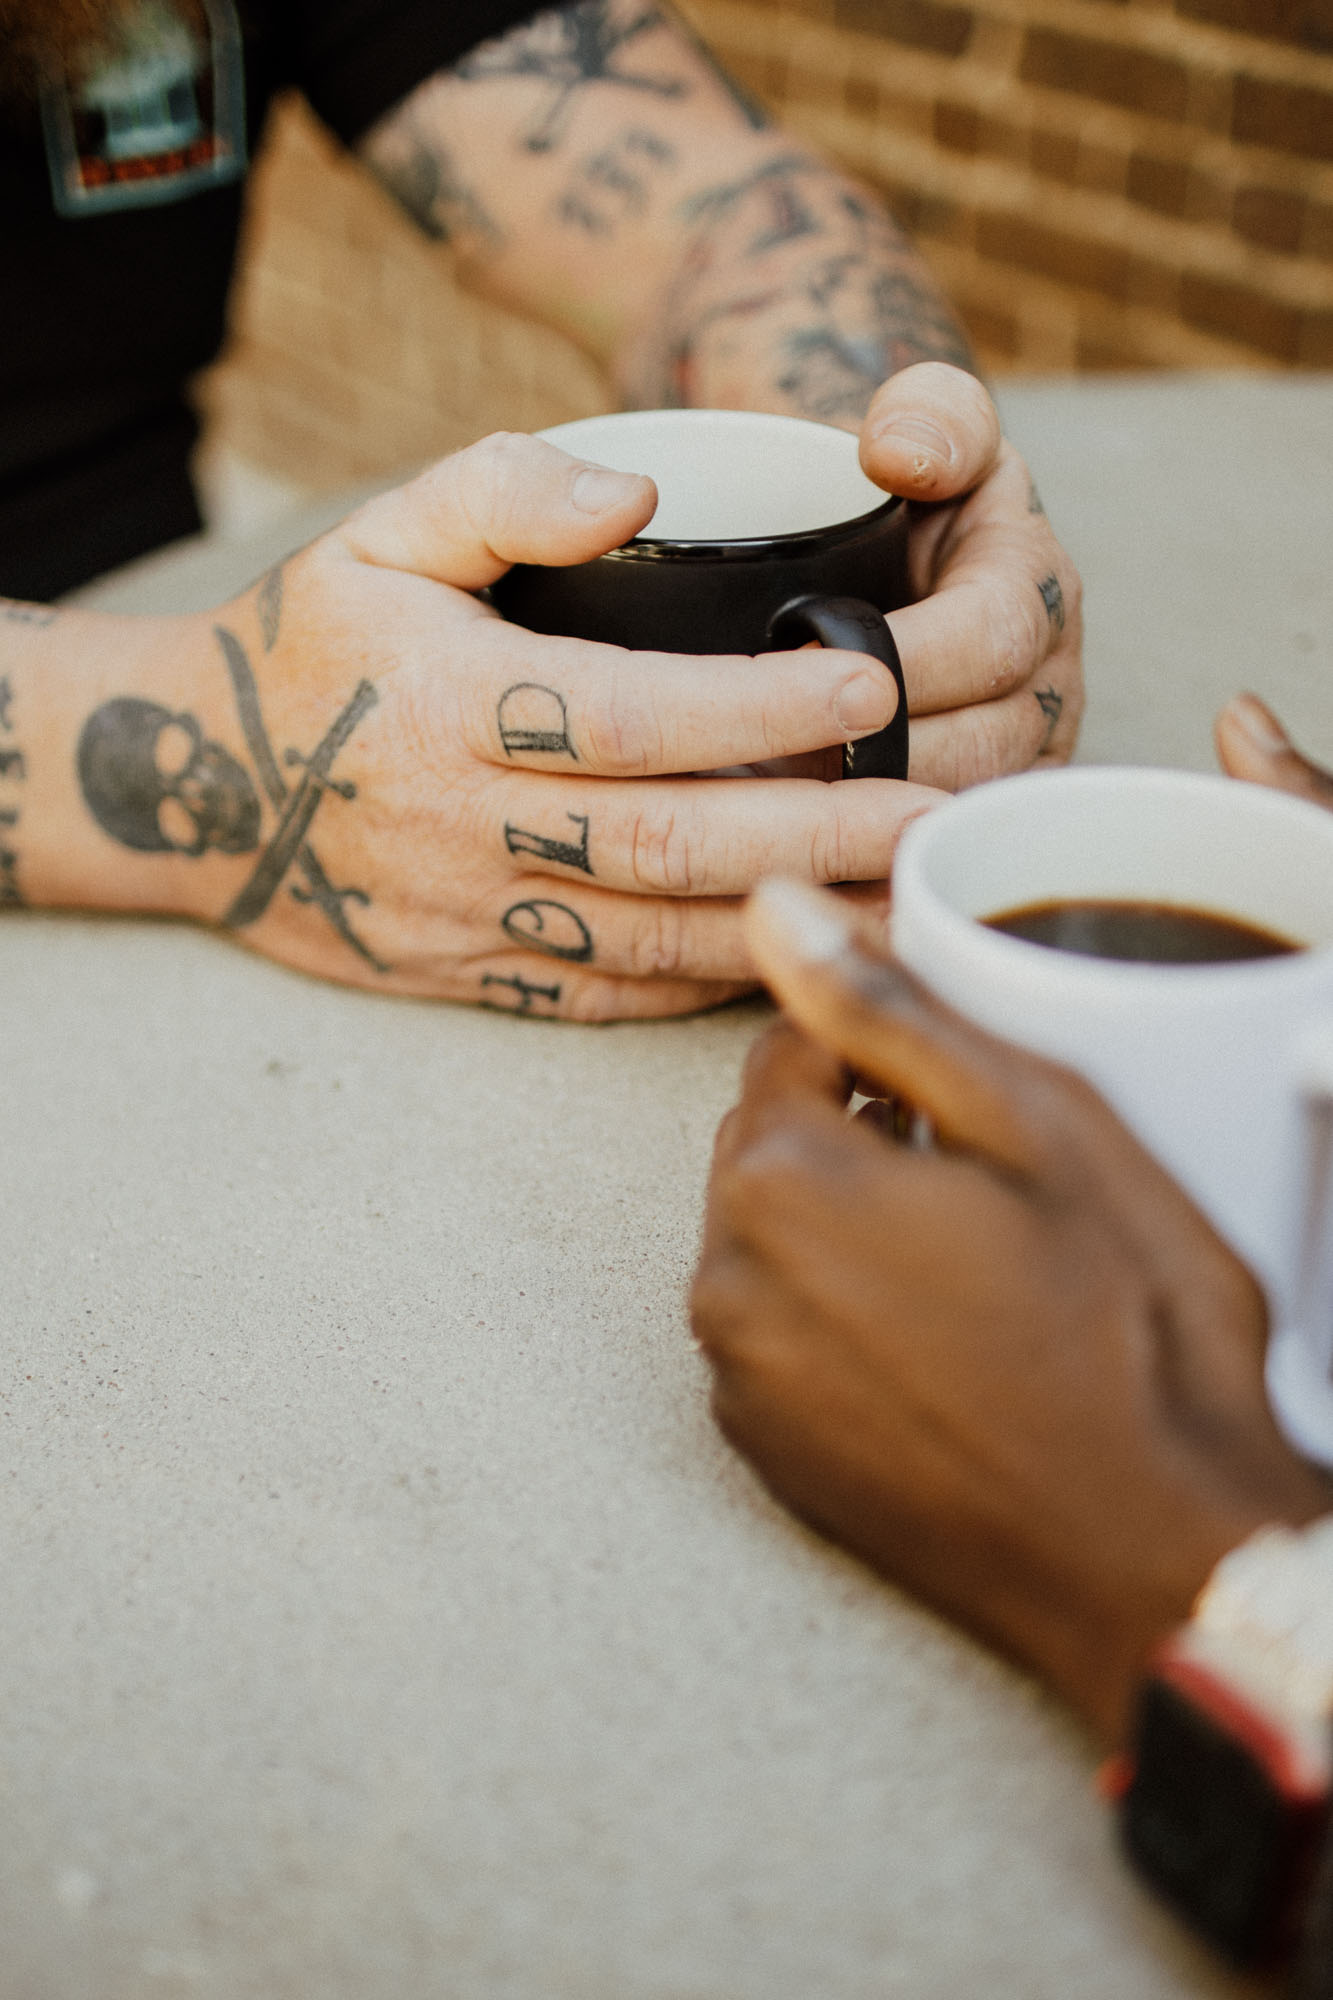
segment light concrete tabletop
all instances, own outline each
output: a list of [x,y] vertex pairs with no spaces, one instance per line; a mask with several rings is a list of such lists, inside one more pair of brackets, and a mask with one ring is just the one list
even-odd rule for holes
[[[0,1388],[0,1998],[45,2000],[937,2000],[1159,2000],[1237,1992],[1125,1876],[1092,1786],[1093,1748],[1039,1691],[788,1520],[714,1434],[682,1311],[711,1137],[763,1008],[673,1024],[587,1030],[371,997],[301,980],[205,933],[172,925],[17,914],[0,925],[5,1333]],[[1002,401],[1089,589],[1087,758],[1208,764],[1210,713],[1232,687],[1257,687],[1333,762],[1333,381],[1182,379],[1021,386]],[[213,603],[319,525],[317,509],[250,542],[183,547],[89,593],[122,609]]]

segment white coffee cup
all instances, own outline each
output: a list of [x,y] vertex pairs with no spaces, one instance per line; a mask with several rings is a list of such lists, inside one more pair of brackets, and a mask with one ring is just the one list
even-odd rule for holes
[[[985,1028],[1083,1072],[1177,1179],[1264,1285],[1271,1319],[1266,1382],[1277,1419],[1297,1449],[1333,1467],[1333,813],[1257,786],[1165,769],[1088,768],[1020,776],[969,791],[910,826],[896,858],[891,932],[894,951],[941,997]],[[1142,964],[1081,956],[1014,939],[977,921],[1028,905],[1081,898],[1164,903],[1231,916],[1309,947],[1292,955],[1207,965]]]

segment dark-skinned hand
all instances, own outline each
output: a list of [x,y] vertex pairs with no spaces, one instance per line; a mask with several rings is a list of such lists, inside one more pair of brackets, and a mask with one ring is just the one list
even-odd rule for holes
[[[691,1298],[694,1329],[714,1369],[717,1420],[776,1495],[808,1522],[1040,1675],[1111,1742],[1122,1736],[1142,1663],[1156,1641],[1184,1617],[1218,1558],[1267,1521],[1305,1521],[1333,1507],[1333,1486],[1292,1451],[1273,1424],[1263,1386],[1266,1310],[1258,1285],[1181,1190],[1082,1079],[975,1029],[852,931],[850,914],[827,894],[780,883],[759,890],[746,917],[749,946],[788,1017],[757,1043],[739,1101],[718,1134],[703,1251]],[[1333,782],[1297,754],[1263,704],[1243,696],[1219,718],[1218,745],[1228,771],[1333,803]],[[853,1074],[862,1088],[926,1114],[936,1138],[926,1149],[893,1139],[882,1104],[847,1118]]]

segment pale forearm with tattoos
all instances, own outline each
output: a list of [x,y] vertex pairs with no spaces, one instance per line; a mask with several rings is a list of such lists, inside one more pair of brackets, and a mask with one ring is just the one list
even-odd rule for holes
[[971,365],[965,338],[923,263],[875,197],[766,121],[675,16],[645,0],[582,0],[535,17],[424,84],[368,134],[362,149],[368,163],[427,233],[450,244],[462,275],[478,290],[569,334],[606,366],[623,400],[638,405],[720,405],[778,410],[857,427],[878,383],[913,361],[936,359]]

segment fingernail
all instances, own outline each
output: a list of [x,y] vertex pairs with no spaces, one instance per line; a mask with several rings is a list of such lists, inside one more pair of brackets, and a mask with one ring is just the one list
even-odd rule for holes
[[826,962],[837,958],[851,946],[852,929],[832,895],[792,880],[774,877],[759,884],[748,907],[772,940],[806,962]]
[[834,699],[834,713],[839,728],[849,739],[884,728],[892,720],[897,704],[896,688],[881,677],[864,670],[856,673],[842,685]]
[[1292,748],[1290,739],[1277,719],[1262,701],[1252,694],[1246,693],[1234,698],[1228,705],[1228,713],[1255,749],[1267,755],[1279,754]]
[[954,455],[952,442],[947,432],[930,418],[893,412],[881,426],[870,430],[869,436],[875,444],[899,444],[910,454],[916,477],[923,477],[929,471],[952,464]]
[[639,475],[628,474],[597,466],[588,465],[575,476],[571,490],[572,503],[579,511],[595,515],[623,506],[632,496],[640,481]]

